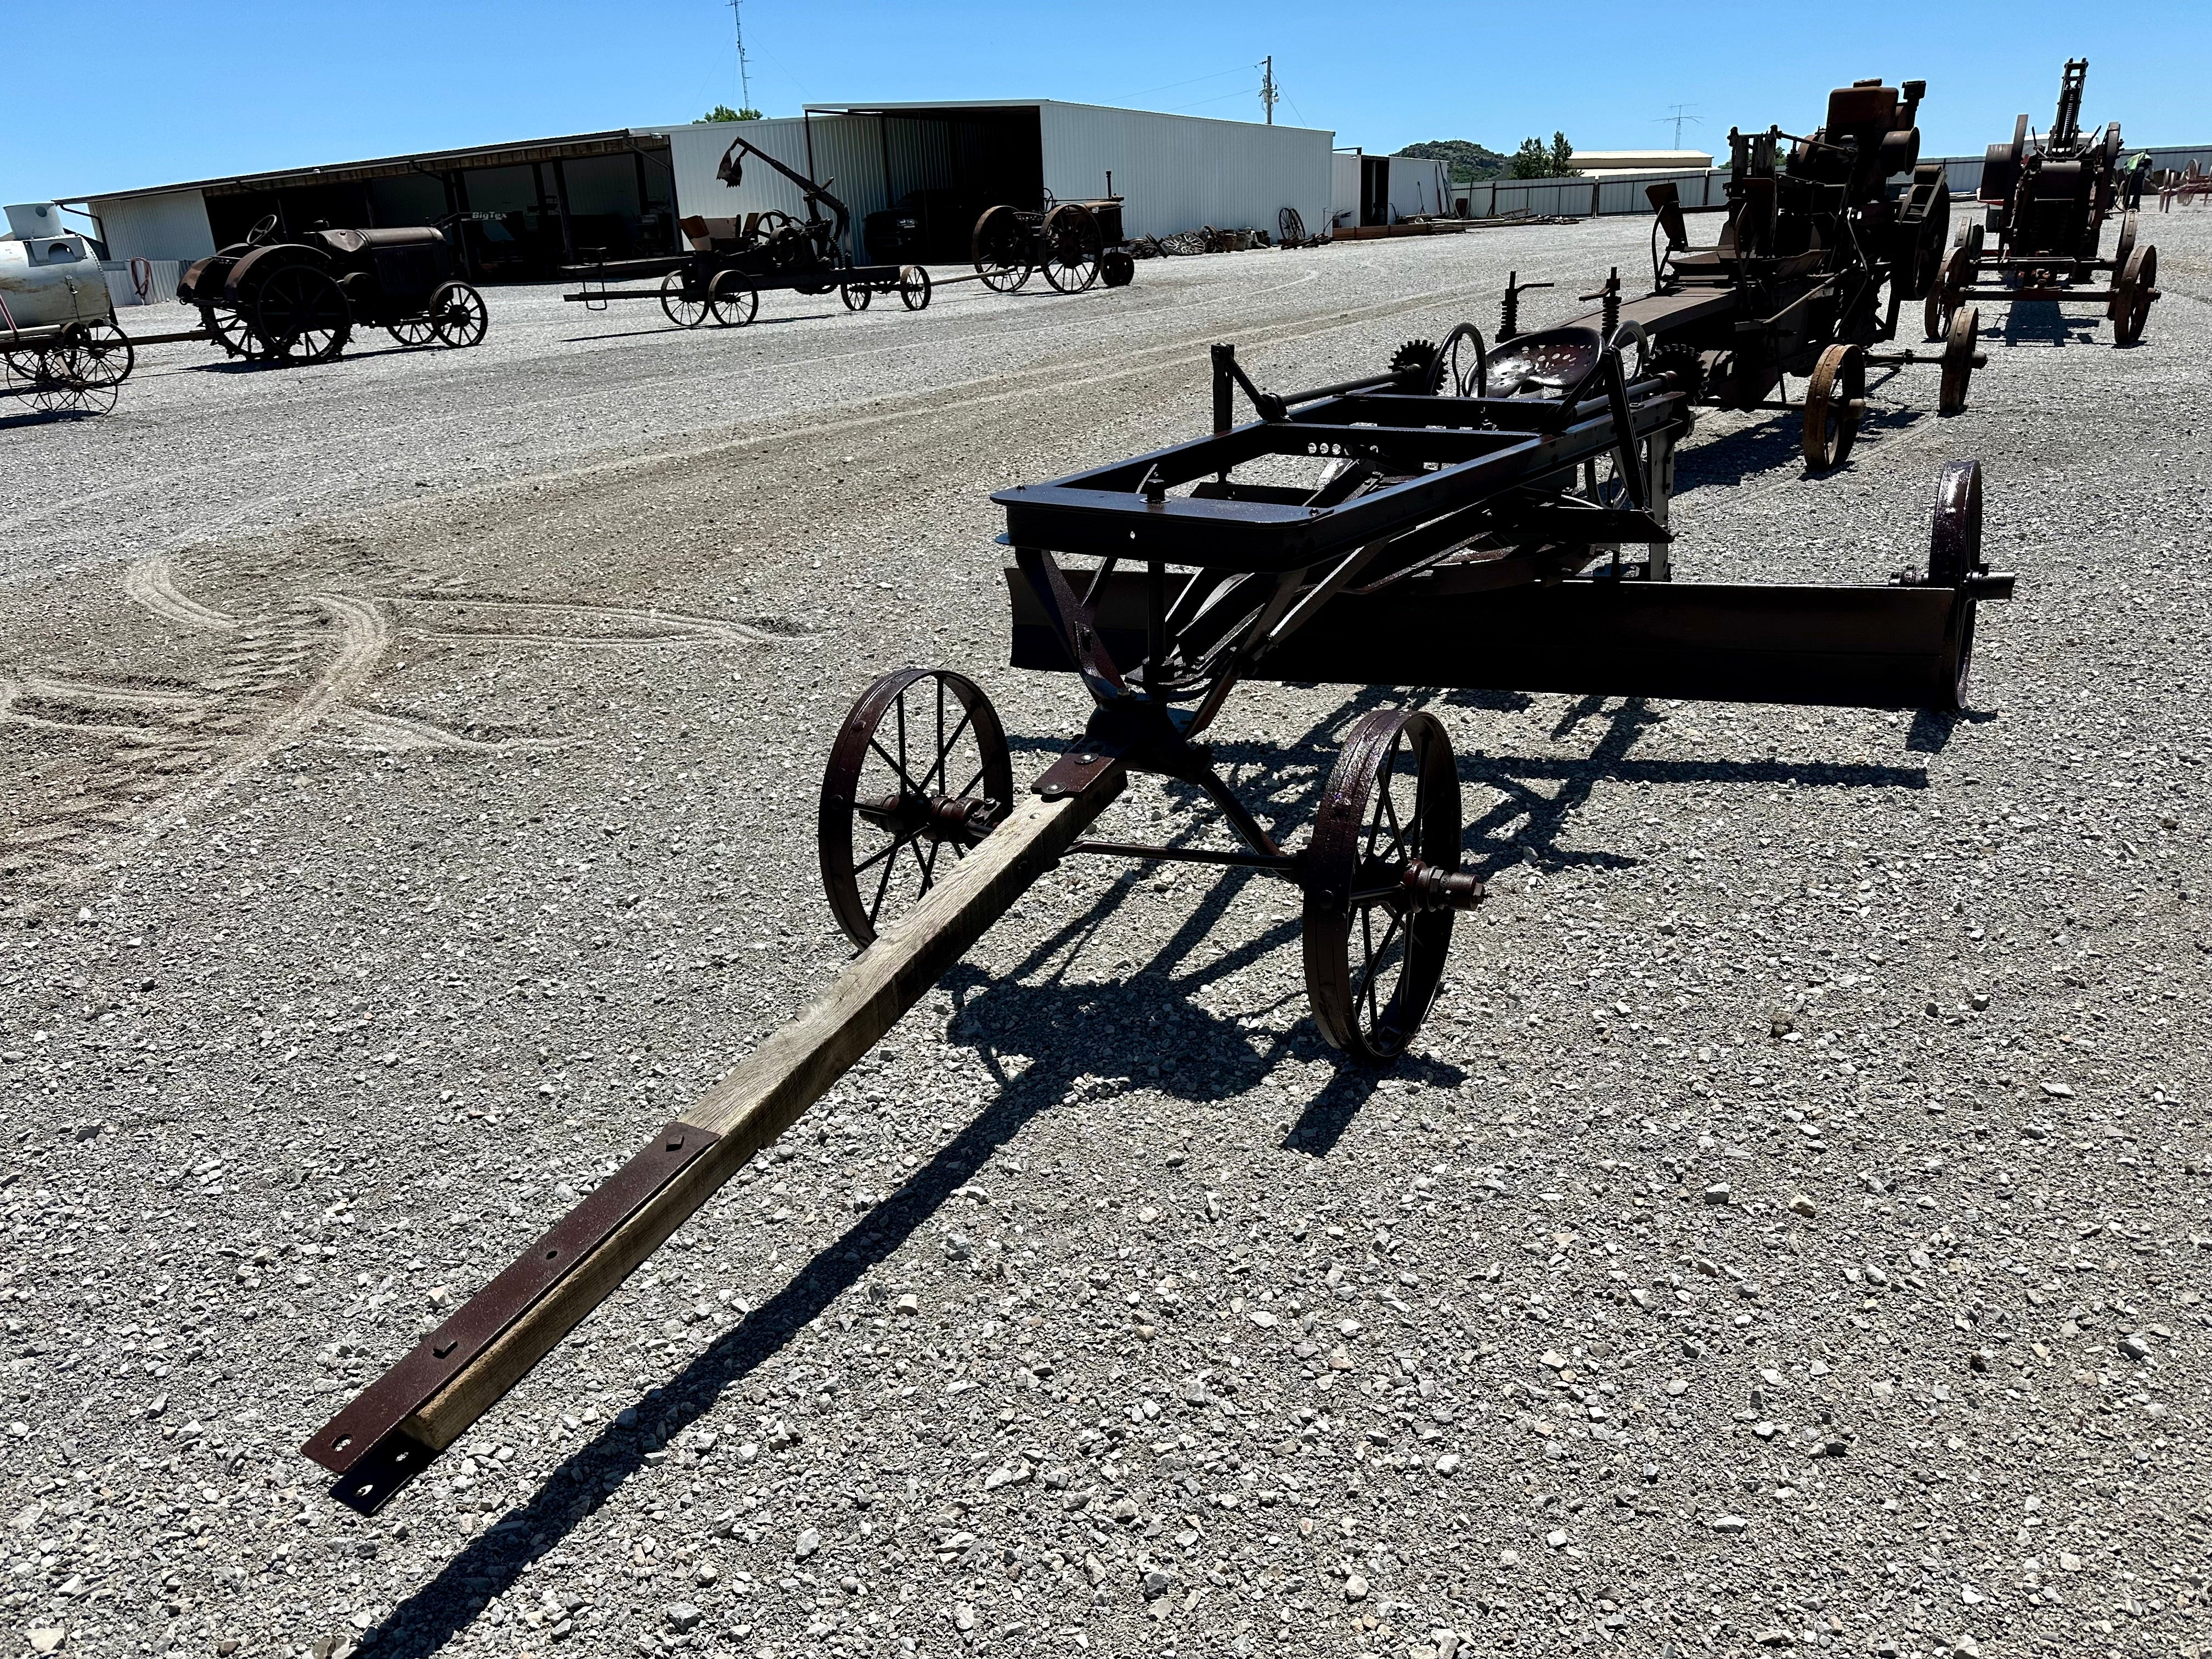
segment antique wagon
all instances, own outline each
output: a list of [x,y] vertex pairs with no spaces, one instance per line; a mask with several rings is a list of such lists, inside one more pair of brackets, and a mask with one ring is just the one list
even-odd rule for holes
[[442,231],[432,226],[374,229],[319,228],[295,240],[278,240],[276,219],[272,215],[255,225],[246,239],[188,266],[178,290],[179,302],[199,308],[204,327],[233,355],[286,364],[328,362],[341,355],[356,326],[381,327],[404,346],[474,347],[488,331],[488,310],[478,290],[454,276],[451,249]]
[[[1927,567],[1884,586],[1674,581],[1668,496],[1691,395],[1688,378],[1641,355],[1634,329],[1554,328],[1490,348],[1466,325],[1443,343],[1409,343],[1384,370],[1290,397],[1261,392],[1225,345],[1214,347],[1212,434],[1100,468],[1004,492],[1015,665],[1079,675],[1094,703],[1089,724],[1023,793],[1000,718],[975,683],[946,668],[904,668],[871,684],[836,733],[817,805],[817,853],[831,909],[860,953],[805,1013],[764,1042],[304,1444],[335,1475],[334,1497],[364,1513],[386,1504],[741,1168],[817,1100],[1044,872],[1075,854],[1245,868],[1293,884],[1304,897],[1305,978],[1319,1031],[1354,1060],[1386,1064],[1405,1050],[1439,992],[1455,917],[1484,898],[1478,874],[1464,867],[1458,774],[1443,725],[1409,702],[1355,720],[1319,797],[1311,831],[1295,849],[1243,803],[1200,741],[1234,690],[1249,681],[1316,682],[1402,688],[1486,688],[1953,709],[1964,693],[1978,602],[2009,595],[2012,579],[1982,564],[1979,467],[1954,462],[1940,480]],[[1133,771],[1182,779],[1212,801],[1228,833],[1215,844],[1138,845],[1085,838]],[[1259,418],[1236,423],[1240,390]]]
[[[1929,338],[1939,337],[1968,300],[2007,304],[2027,301],[2100,304],[2112,322],[2115,344],[2130,346],[2140,339],[2157,292],[2157,249],[2137,241],[2138,217],[2135,205],[2122,203],[2120,125],[2116,121],[2086,135],[2079,124],[2088,60],[2067,61],[2052,126],[2039,138],[2024,114],[2018,117],[2010,143],[1989,146],[1978,197],[1986,213],[1966,223],[1925,299],[1925,328]],[[2104,228],[2119,209],[2112,254],[2101,255]]]
[[[580,290],[562,297],[596,310],[616,300],[657,300],[666,317],[682,327],[696,328],[710,319],[720,326],[744,326],[755,320],[763,291],[788,290],[811,295],[837,292],[848,310],[866,310],[877,293],[896,292],[908,310],[924,310],[931,301],[932,278],[922,265],[856,265],[848,251],[850,211],[826,184],[818,184],[739,137],[732,141],[718,167],[718,178],[733,187],[742,183],[745,157],[753,156],[799,189],[805,217],[772,209],[749,212],[743,219],[690,216],[680,222],[690,252],[568,267],[563,274],[580,278]],[[654,288],[613,288],[611,283],[659,277]]]
[[63,227],[58,210],[52,203],[8,206],[9,234],[0,238],[0,349],[9,391],[27,398],[36,410],[55,415],[105,413],[112,407],[136,362],[132,344],[114,322],[112,301],[100,260],[86,238]]

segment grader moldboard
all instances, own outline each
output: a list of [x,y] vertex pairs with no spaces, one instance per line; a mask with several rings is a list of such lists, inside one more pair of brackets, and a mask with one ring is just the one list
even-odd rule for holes
[[[1853,447],[1865,410],[1868,368],[1940,364],[1939,410],[1948,415],[1964,408],[1972,370],[1986,362],[1978,347],[1978,313],[1964,307],[1949,318],[1943,351],[1934,356],[1875,348],[1895,338],[1901,304],[1927,295],[1936,279],[1948,228],[1951,197],[1942,163],[1920,164],[1917,113],[1926,82],[1891,87],[1872,79],[1831,92],[1824,123],[1809,136],[1730,131],[1730,175],[1724,204],[1686,208],[1674,183],[1652,185],[1654,284],[1649,296],[1622,302],[1617,270],[1601,291],[1604,331],[1633,323],[1650,342],[1654,362],[1686,378],[1697,401],[1729,410],[1791,409],[1775,395],[1790,374],[1807,377],[1802,446],[1807,465],[1820,470],[1842,464]],[[1686,218],[1696,213],[1725,214],[1715,246],[1692,247]],[[1516,290],[1510,286],[1503,334],[1515,332]]]
[[[752,157],[792,183],[799,191],[806,216],[804,221],[775,208],[748,213],[744,219],[691,216],[680,222],[690,252],[566,268],[563,274],[580,279],[580,290],[562,297],[597,311],[614,301],[656,300],[671,322],[695,329],[710,319],[718,326],[747,326],[757,318],[763,292],[789,289],[810,296],[837,291],[848,311],[866,310],[877,293],[896,292],[909,312],[927,308],[933,289],[929,272],[922,265],[856,265],[847,251],[851,213],[827,183],[820,185],[740,137],[734,139],[717,167],[717,177],[732,189],[742,185],[745,157]],[[608,283],[659,276],[654,288],[615,289]]]
[[[1198,741],[1244,681],[1482,689],[1956,709],[1965,690],[1978,602],[2009,596],[2014,580],[1982,563],[1979,466],[1955,462],[1941,477],[1927,566],[1880,586],[1674,582],[1668,497],[1690,398],[1684,376],[1638,359],[1632,329],[1559,328],[1487,349],[1466,325],[1443,345],[1410,342],[1384,371],[1287,397],[1261,392],[1227,345],[1214,347],[1212,434],[1119,464],[1004,492],[1015,666],[1079,674],[1096,705],[1086,730],[1019,796],[1002,723],[978,686],[951,670],[907,668],[873,683],[836,736],[818,801],[817,853],[832,910],[860,953],[799,1019],[774,1035],[307,1441],[303,1452],[334,1474],[338,1500],[370,1513],[433,1461],[739,1170],[799,1118],[1051,866],[1073,854],[1183,861],[1256,870],[1303,892],[1304,972],[1317,1026],[1352,1061],[1385,1065],[1406,1049],[1438,991],[1456,915],[1484,897],[1462,861],[1460,783],[1444,726],[1422,709],[1379,708],[1354,722],[1325,785],[1311,835],[1294,851],[1252,814]],[[1185,780],[1217,805],[1235,846],[1146,846],[1084,838],[1133,771]],[[1240,392],[1259,418],[1235,422]]]
[[[2065,63],[2053,124],[2039,139],[2022,113],[2009,143],[1989,145],[1978,197],[1987,211],[1966,223],[1926,298],[1924,324],[1929,338],[1939,338],[1968,299],[2008,304],[2026,301],[2100,304],[2112,322],[2116,346],[2138,342],[2158,292],[2156,246],[2137,242],[2138,211],[2121,203],[2121,131],[2117,121],[2085,136],[2079,124],[2088,64],[2086,58]],[[2117,205],[2121,208],[2112,256],[2100,257],[2104,228]]]
[[295,240],[281,240],[277,217],[270,214],[254,225],[245,240],[191,264],[180,280],[177,299],[199,310],[204,332],[229,355],[279,364],[324,363],[339,356],[358,325],[382,328],[400,345],[465,348],[479,344],[488,331],[488,308],[477,288],[455,276],[450,245],[438,227],[421,226],[367,229],[319,228]]

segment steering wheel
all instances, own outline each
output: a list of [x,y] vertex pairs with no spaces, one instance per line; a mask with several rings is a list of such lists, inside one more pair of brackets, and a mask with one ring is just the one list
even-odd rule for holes
[[[1645,377],[1651,353],[1648,333],[1641,323],[1632,318],[1619,323],[1610,343],[1611,347],[1623,357],[1624,380],[1632,383]],[[1634,351],[1633,368],[1629,367],[1629,350],[1632,347]]]
[[249,246],[258,246],[277,230],[279,222],[278,216],[273,213],[264,216],[256,222],[249,231],[245,240]]

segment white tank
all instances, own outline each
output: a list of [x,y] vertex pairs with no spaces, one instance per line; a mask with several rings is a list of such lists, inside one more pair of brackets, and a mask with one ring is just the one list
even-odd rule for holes
[[58,210],[50,203],[6,206],[10,234],[0,239],[0,340],[8,337],[10,327],[18,335],[52,330],[70,322],[112,318],[112,303],[100,262],[85,236],[62,228]]

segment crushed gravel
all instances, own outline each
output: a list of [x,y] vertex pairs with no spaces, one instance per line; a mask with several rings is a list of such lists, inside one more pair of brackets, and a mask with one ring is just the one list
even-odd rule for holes
[[[1871,580],[1923,557],[1935,476],[1956,455],[1984,464],[1990,550],[2021,598],[1983,611],[1973,708],[1964,719],[1583,698],[1246,689],[1214,745],[1263,818],[1299,834],[1340,733],[1387,694],[1431,707],[1462,757],[1469,858],[1494,896],[1459,928],[1443,1001],[1407,1061],[1381,1075],[1340,1066],[1304,1012],[1294,893],[1256,878],[1065,863],[817,1108],[388,1510],[368,1522],[335,1506],[297,1443],[835,972],[845,957],[813,875],[812,799],[830,730],[874,673],[939,660],[984,682],[1032,772],[1082,718],[1073,685],[1007,672],[993,489],[1188,434],[1206,418],[1205,343],[1231,337],[1264,385],[1332,380],[1467,315],[1487,329],[1505,270],[1558,280],[1529,323],[1644,258],[1642,221],[1145,264],[1132,289],[1070,299],[947,290],[920,317],[787,301],[746,332],[680,334],[648,307],[587,316],[548,291],[498,290],[486,347],[254,374],[156,347],[108,420],[0,428],[0,1554],[8,1642],[92,1654],[1368,1654],[1853,1652],[1886,1656],[2186,1653],[2206,1642],[2207,1071],[2205,382],[2212,218],[2147,217],[2166,289],[2140,349],[2116,352],[2100,318],[1984,319],[1991,358],[1965,415],[1939,421],[1929,371],[1885,384],[1849,469],[1804,477],[1792,419],[1706,416],[1680,463],[1679,574]],[[1188,790],[1139,782],[1103,830],[1172,835],[1197,823]]]

